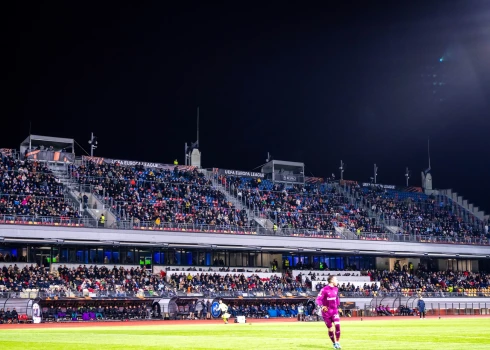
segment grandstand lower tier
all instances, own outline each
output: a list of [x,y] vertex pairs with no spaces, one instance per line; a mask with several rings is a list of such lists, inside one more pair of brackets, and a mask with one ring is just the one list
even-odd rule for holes
[[[168,298],[146,298],[142,297],[114,298],[17,298],[0,299],[0,323],[80,322],[99,321],[162,320],[215,319],[221,317],[217,298],[187,297],[175,297]],[[254,298],[220,298],[228,307],[232,319],[241,316],[257,319],[264,318],[296,318],[300,321],[316,321],[321,320],[314,298],[302,296],[288,298],[280,297]],[[405,297],[401,295],[397,297],[371,298],[342,298],[339,313],[344,317],[403,316],[418,316],[417,305],[419,297]],[[427,316],[490,315],[490,298],[424,298]],[[382,305],[388,313],[378,311]]]

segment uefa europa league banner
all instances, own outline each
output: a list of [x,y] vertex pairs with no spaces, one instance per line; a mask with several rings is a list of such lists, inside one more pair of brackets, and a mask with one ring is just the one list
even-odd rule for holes
[[215,168],[213,168],[213,173],[215,174],[232,176],[243,177],[260,178],[264,178],[265,174],[261,172],[244,171],[234,170]]
[[[173,170],[177,166],[170,164],[166,164],[149,162],[137,161],[122,160],[118,159],[112,159],[101,157],[82,156],[82,161],[86,161],[98,164],[98,165],[107,164],[111,164],[130,167],[141,166],[145,168],[149,168],[167,170]],[[186,170],[192,170],[196,168],[195,166],[188,166],[178,165],[176,168]]]

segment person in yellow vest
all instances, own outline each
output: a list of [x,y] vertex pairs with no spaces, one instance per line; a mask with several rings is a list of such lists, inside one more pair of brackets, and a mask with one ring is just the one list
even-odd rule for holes
[[176,158],[174,161],[174,165],[177,166],[178,165],[178,161]]
[[273,227],[274,234],[276,234],[278,229],[278,228],[277,224],[274,224]]
[[158,226],[160,226],[161,222],[161,221],[160,217],[157,217],[155,221],[155,225]]
[[104,227],[105,225],[105,218],[104,214],[101,214],[99,221],[100,225],[100,226]]

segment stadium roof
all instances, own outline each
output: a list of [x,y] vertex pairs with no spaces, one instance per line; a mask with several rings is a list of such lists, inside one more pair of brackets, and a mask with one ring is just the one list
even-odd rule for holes
[[21,143],[21,147],[29,147],[41,145],[52,145],[58,148],[67,148],[71,147],[74,151],[74,143],[75,143],[74,139],[45,136],[37,135],[30,135]]

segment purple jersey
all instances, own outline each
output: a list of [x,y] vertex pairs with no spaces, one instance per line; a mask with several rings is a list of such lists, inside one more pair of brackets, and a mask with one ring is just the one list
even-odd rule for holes
[[335,311],[336,314],[338,309],[340,305],[340,301],[338,293],[338,288],[327,285],[323,288],[322,289],[318,295],[316,301],[317,305],[321,307],[326,306],[329,310],[329,312]]

